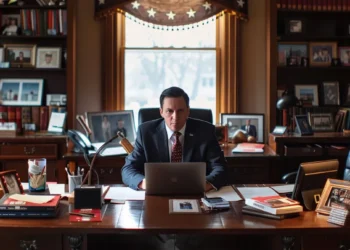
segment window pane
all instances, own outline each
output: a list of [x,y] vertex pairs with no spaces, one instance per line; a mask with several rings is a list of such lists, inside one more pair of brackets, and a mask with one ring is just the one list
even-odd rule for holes
[[136,126],[138,123],[138,109],[145,107],[159,107],[159,97],[162,91],[167,88],[173,86],[177,86],[183,88],[190,97],[190,107],[195,108],[207,108],[212,109],[215,123],[216,95],[216,50],[139,50],[127,49],[125,52],[125,110],[134,110]]
[[[161,47],[190,48],[215,48],[216,40],[216,24],[215,19],[209,19],[203,23],[197,24],[187,26],[174,26],[174,31],[168,30],[164,30],[153,28],[153,24],[149,24],[151,28],[146,25],[142,25],[134,21],[135,17],[130,17],[125,19],[125,34],[126,38],[125,43],[125,48],[131,48],[140,47],[144,48]],[[154,27],[162,27],[156,25]],[[167,28],[172,30],[172,27]],[[185,30],[181,29],[185,28]]]

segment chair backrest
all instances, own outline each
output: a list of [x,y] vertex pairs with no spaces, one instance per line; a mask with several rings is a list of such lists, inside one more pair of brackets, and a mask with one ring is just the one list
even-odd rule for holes
[[[139,125],[147,121],[153,120],[161,118],[159,108],[142,108],[139,110],[138,117],[138,121]],[[209,109],[199,109],[191,108],[189,117],[202,120],[211,123],[213,123],[212,111]]]

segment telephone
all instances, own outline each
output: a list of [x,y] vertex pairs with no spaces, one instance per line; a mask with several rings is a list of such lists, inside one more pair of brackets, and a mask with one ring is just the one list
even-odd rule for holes
[[85,154],[89,154],[89,150],[95,150],[95,149],[91,143],[87,136],[86,136],[82,133],[76,130],[68,130],[68,136],[72,141],[78,149],[79,149]]

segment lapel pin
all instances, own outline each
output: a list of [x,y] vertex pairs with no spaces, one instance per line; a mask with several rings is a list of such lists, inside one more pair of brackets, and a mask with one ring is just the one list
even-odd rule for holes
[[189,136],[193,136],[193,134],[191,133],[189,133]]

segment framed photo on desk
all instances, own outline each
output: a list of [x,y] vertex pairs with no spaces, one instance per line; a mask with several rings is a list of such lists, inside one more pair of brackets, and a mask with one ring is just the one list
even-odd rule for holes
[[6,171],[0,172],[0,185],[3,190],[5,194],[23,194],[24,192],[19,176],[16,170],[8,170],[10,171]]

